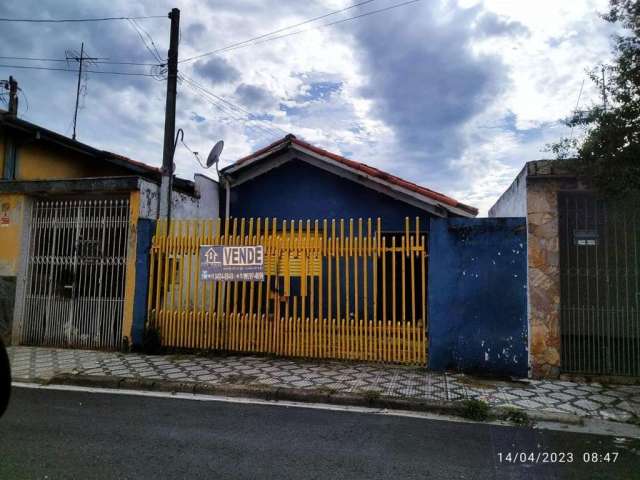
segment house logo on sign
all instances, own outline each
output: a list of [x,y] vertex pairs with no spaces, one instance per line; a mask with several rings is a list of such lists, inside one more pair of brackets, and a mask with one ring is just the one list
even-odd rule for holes
[[203,256],[204,258],[205,263],[212,265],[215,264],[219,264],[223,261],[222,260],[220,253],[216,251],[215,247],[211,246],[205,251]]

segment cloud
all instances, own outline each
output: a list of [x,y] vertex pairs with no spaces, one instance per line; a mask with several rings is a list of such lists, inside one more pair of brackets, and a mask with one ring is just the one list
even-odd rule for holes
[[371,20],[356,30],[361,53],[361,59],[368,73],[368,81],[363,94],[374,102],[373,113],[393,128],[397,136],[402,154],[409,152],[401,166],[405,168],[427,168],[431,171],[447,170],[448,162],[460,156],[468,147],[463,131],[466,123],[479,114],[509,86],[507,67],[497,55],[475,54],[471,47],[474,37],[474,24],[482,16],[480,7],[459,8],[448,2],[442,6],[426,2],[414,9],[398,10],[388,15]]
[[194,69],[202,78],[206,79],[209,83],[213,84],[230,83],[234,82],[240,78],[240,71],[236,68],[226,59],[222,57],[215,57],[208,60],[199,61],[195,65]]
[[248,108],[262,112],[267,111],[275,106],[277,102],[273,94],[265,88],[256,85],[242,84],[235,89],[235,97],[239,100],[241,104]]
[[510,20],[504,17],[499,16],[490,12],[488,12],[481,15],[478,19],[475,25],[475,34],[486,37],[497,36],[508,36],[529,35],[530,31],[525,25],[518,21]]
[[[510,183],[525,161],[542,157],[544,145],[563,135],[559,121],[573,110],[586,68],[608,59],[611,27],[596,14],[606,10],[607,0],[512,2],[497,0],[429,0],[325,28],[180,64],[180,71],[226,101],[206,99],[185,81],[178,86],[176,125],[185,129],[185,141],[194,151],[207,152],[218,139],[224,138],[223,166],[289,132],[330,150],[376,166],[481,207],[489,206]],[[0,3],[0,17],[99,17],[109,15],[163,15],[176,5],[181,9],[180,59],[214,50],[347,6],[347,0],[319,0],[315,2],[282,2],[278,0],[158,1],[97,0],[90,2],[63,0],[6,0]],[[79,116],[79,140],[156,165],[161,163],[166,83],[151,77],[125,76],[89,73],[86,94]],[[164,18],[137,21],[142,33],[127,21],[80,24],[5,24],[0,31],[0,55],[64,58],[65,49],[78,49],[84,40],[86,52],[97,57],[146,63],[156,62],[152,39],[161,57],[167,55],[169,22]],[[30,103],[21,101],[20,117],[64,134],[70,134],[76,86],[76,73],[0,68],[0,79],[14,74]],[[189,177],[200,169],[186,148],[176,151],[177,174]],[[94,69],[149,73],[149,67],[98,64]],[[598,94],[586,81],[580,104],[584,105],[597,98]],[[56,66],[45,62],[21,63],[25,65]],[[358,13],[370,11],[372,6],[363,6]]]

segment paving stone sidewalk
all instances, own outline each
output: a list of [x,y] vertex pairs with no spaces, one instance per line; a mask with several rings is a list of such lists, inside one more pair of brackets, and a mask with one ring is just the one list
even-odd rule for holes
[[194,355],[150,355],[19,346],[8,348],[14,381],[49,380],[60,374],[105,376],[186,382],[205,382],[209,384],[246,384],[329,391],[340,393],[376,393],[383,397],[439,401],[447,402],[474,398],[486,401],[493,407],[513,407],[551,413],[565,413],[588,417],[626,421],[640,417],[640,385],[604,385],[596,383],[585,384],[565,381],[538,381],[506,382],[482,380],[460,374],[430,372],[424,368],[330,361],[317,361],[251,356],[228,356],[202,357]]

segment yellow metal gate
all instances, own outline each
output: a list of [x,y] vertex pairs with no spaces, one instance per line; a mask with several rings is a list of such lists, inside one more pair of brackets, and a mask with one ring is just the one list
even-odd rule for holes
[[[417,218],[412,226],[407,218],[403,232],[383,233],[380,220],[291,221],[272,219],[218,219],[172,221],[169,233],[165,221],[159,221],[152,244],[148,306],[148,324],[159,331],[163,346],[196,349],[217,349],[301,357],[360,360],[426,365],[427,284],[426,241]],[[220,282],[200,280],[199,245],[264,245],[265,281],[242,281]]]

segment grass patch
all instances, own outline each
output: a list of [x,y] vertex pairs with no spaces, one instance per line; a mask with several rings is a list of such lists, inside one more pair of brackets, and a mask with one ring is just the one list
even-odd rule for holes
[[314,388],[315,391],[328,395],[332,395],[338,392],[336,391],[339,391],[334,388],[324,386],[320,386],[316,388]]
[[511,422],[517,425],[524,426],[528,426],[533,423],[531,419],[525,411],[515,408],[511,407],[507,407],[504,414],[503,419]]
[[487,402],[481,400],[473,399],[462,401],[462,408],[461,415],[465,418],[478,421],[484,421],[488,419],[489,415],[489,406]]
[[380,399],[381,395],[381,392],[377,390],[369,389],[368,389],[358,392],[362,395],[370,402],[376,401],[376,400]]

